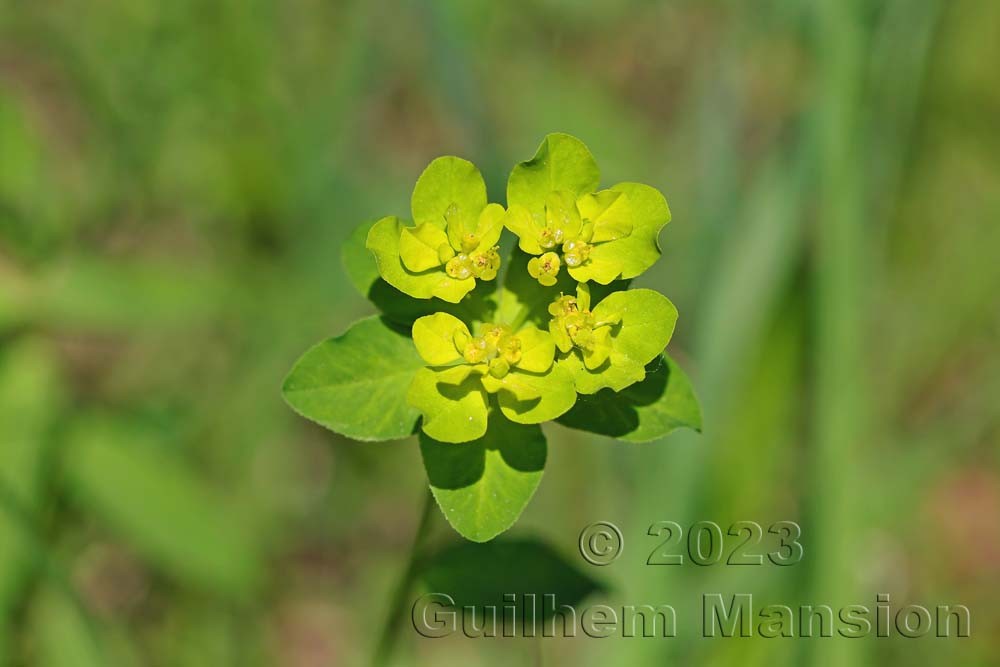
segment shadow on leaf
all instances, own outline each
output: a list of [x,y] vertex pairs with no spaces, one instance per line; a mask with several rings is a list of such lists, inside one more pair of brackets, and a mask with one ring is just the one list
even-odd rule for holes
[[381,312],[386,317],[401,325],[408,327],[419,317],[439,312],[449,313],[457,317],[467,324],[490,321],[496,309],[494,297],[496,290],[496,281],[482,282],[458,304],[449,303],[437,298],[425,299],[415,299],[399,291],[379,277],[371,285],[366,296]]
[[[551,624],[557,634],[579,622],[580,609],[576,609],[572,619],[566,608],[576,606],[592,594],[606,590],[604,585],[582,572],[574,565],[546,544],[537,539],[501,540],[484,544],[464,543],[447,547],[429,556],[424,562],[419,578],[428,591],[448,596],[464,614],[465,631],[469,632],[470,615],[474,615],[475,631],[489,633],[494,628],[498,637],[502,634],[501,627],[492,628],[492,614],[496,613],[496,624],[503,623],[502,628],[520,635],[528,628],[534,628],[534,634],[541,635],[546,630],[536,624],[561,615],[564,619]],[[511,606],[517,607],[516,615],[511,614]]]
[[431,487],[452,490],[459,489],[473,485],[482,479],[486,470],[487,456],[489,452],[497,453],[505,466],[514,471],[525,473],[534,473],[543,471],[547,454],[544,439],[539,440],[540,430],[536,427],[516,425],[505,419],[499,411],[494,409],[490,415],[487,433],[483,438],[466,443],[456,444],[439,442],[421,434],[420,445]]
[[688,428],[701,431],[701,411],[687,376],[670,357],[663,355],[647,365],[645,379],[617,393],[607,388],[592,395],[581,395],[574,407],[556,421],[564,426],[633,442],[644,442],[658,439],[679,428]]

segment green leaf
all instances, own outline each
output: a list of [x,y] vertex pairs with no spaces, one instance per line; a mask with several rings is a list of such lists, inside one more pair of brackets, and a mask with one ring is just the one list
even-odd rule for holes
[[379,317],[370,317],[357,322],[342,335],[322,342],[310,349],[298,360],[284,383],[283,394],[287,403],[299,414],[333,431],[357,440],[368,441],[383,441],[404,438],[412,434],[419,413],[406,402],[407,389],[414,374],[425,365],[411,340],[390,327]]
[[498,281],[478,281],[475,289],[458,303],[449,303],[436,298],[418,299],[409,296],[394,288],[382,279],[378,279],[372,284],[367,296],[370,301],[382,312],[385,318],[408,329],[420,317],[440,312],[444,312],[454,315],[463,321],[471,323],[492,321],[497,307],[496,298]]
[[66,215],[66,203],[73,200],[64,192],[54,193],[51,186],[66,174],[57,173],[61,160],[58,151],[51,150],[45,130],[35,124],[31,106],[24,97],[7,87],[0,94],[0,169],[0,223],[6,252],[40,259],[47,251],[51,252],[56,241],[69,236],[74,227]]
[[405,225],[399,218],[390,216],[379,220],[372,228],[367,238],[366,247],[374,253],[379,273],[386,282],[407,295],[420,299],[435,297],[451,303],[457,303],[476,286],[476,280],[472,277],[460,280],[451,277],[440,267],[421,272],[411,272],[403,263],[400,256],[400,238]]
[[229,502],[201,479],[182,461],[150,440],[146,433],[101,420],[86,421],[75,430],[66,448],[65,473],[71,494],[84,511],[90,512],[162,570],[192,585],[240,598],[248,597],[261,581],[262,563],[257,539],[246,517],[236,513]]
[[[529,627],[536,623],[534,635],[542,636],[541,622],[551,617],[561,605],[576,606],[589,596],[605,589],[601,584],[582,572],[571,562],[540,541],[528,540],[497,540],[484,544],[468,542],[448,547],[429,557],[419,577],[427,590],[451,597],[459,610],[468,607],[476,608],[477,624],[484,619],[484,612],[491,607],[498,609],[497,625],[505,620],[509,629]],[[518,618],[501,618],[500,614],[508,614],[511,603],[504,595],[515,595]],[[560,620],[556,619],[556,630],[563,627]],[[495,635],[503,636],[499,626]],[[536,604],[523,604],[533,599]]]
[[[422,368],[415,374],[407,395],[408,402],[423,415],[421,426],[424,433],[437,440],[450,443],[465,443],[480,438],[486,433],[488,416],[487,396],[478,375],[468,375],[472,367],[466,365],[444,370]],[[466,373],[465,378],[457,382],[454,376],[455,372]]]
[[[661,255],[658,238],[660,231],[672,219],[666,200],[656,189],[646,185],[635,183],[622,183],[612,187],[611,191],[623,193],[627,199],[631,231],[625,236],[594,245],[588,261],[582,266],[568,269],[573,278],[581,282],[593,280],[605,285],[613,280],[634,278],[642,274],[656,262]],[[609,223],[610,227],[618,226],[621,232],[620,224]]]
[[595,160],[583,142],[567,134],[556,133],[545,136],[533,158],[515,166],[508,180],[507,194],[508,206],[524,206],[536,219],[543,214],[544,204],[550,193],[557,191],[567,191],[578,197],[595,191],[600,181],[600,173]]
[[[41,504],[43,487],[43,472],[49,452],[46,432],[54,420],[60,403],[59,381],[50,349],[35,341],[25,341],[10,345],[0,354],[0,484],[3,492],[10,495],[26,512],[21,521],[33,519]],[[24,540],[23,528],[18,525],[18,517],[10,515],[10,509],[0,506],[0,619],[13,610],[23,593],[29,576],[38,565],[31,545]]]
[[504,226],[512,232],[518,239],[518,246],[522,251],[531,255],[542,255],[545,251],[539,243],[540,234],[544,227],[544,216],[540,213],[536,219],[528,209],[520,205],[511,205],[503,219]]
[[488,541],[512,526],[526,507],[541,480],[547,452],[546,440],[539,426],[527,426],[511,423],[494,410],[490,416],[486,435],[474,441],[462,444],[442,443],[424,434],[420,436],[421,451],[434,497],[449,523],[465,538],[477,542]]
[[488,388],[492,391],[497,390],[498,401],[502,412],[511,421],[523,424],[537,424],[556,419],[571,408],[577,399],[573,376],[567,369],[557,364],[544,374],[530,373],[515,369],[499,380],[486,375],[483,379],[484,385],[488,382],[496,386]]
[[109,659],[96,632],[95,621],[84,615],[83,609],[64,593],[51,586],[46,586],[39,593],[33,604],[31,619],[32,634],[35,639],[33,645],[37,652],[32,663],[40,667],[102,667],[109,664]]
[[564,426],[608,436],[628,442],[647,442],[659,439],[678,429],[687,428],[700,432],[702,427],[701,409],[689,378],[670,356],[662,355],[662,359],[656,359],[647,366],[645,379],[617,393],[607,388],[594,394],[581,396],[574,407],[557,421]]
[[443,366],[459,361],[462,357],[456,345],[456,334],[462,334],[467,339],[471,337],[468,327],[461,320],[447,313],[437,313],[422,317],[415,321],[412,328],[413,341],[419,354],[428,365],[435,366]]
[[459,231],[474,231],[479,215],[487,205],[487,195],[485,183],[478,169],[469,161],[453,156],[444,156],[433,160],[419,177],[412,194],[411,209],[413,219],[417,225],[428,223],[436,225],[443,230],[446,226],[445,214],[449,213],[448,219],[459,223]]
[[25,296],[27,291],[25,281],[22,277],[0,266],[0,337],[4,334],[5,330],[15,328],[21,324],[26,314],[24,304],[26,300]]
[[633,226],[632,222],[633,216],[629,198],[622,193],[612,190],[606,190],[592,194],[585,195],[576,202],[580,215],[591,222],[593,226],[593,233],[589,239],[590,243],[601,243],[625,237],[631,233]]
[[360,294],[367,297],[375,282],[380,279],[378,268],[372,253],[366,246],[367,237],[371,229],[378,221],[374,220],[363,223],[355,228],[343,245],[341,251],[342,264],[350,281]]
[[442,229],[432,223],[423,223],[415,227],[403,229],[400,237],[399,246],[401,261],[408,270],[414,272],[422,272],[437,268],[444,264],[439,249],[443,246],[450,248],[448,237]]
[[557,365],[566,369],[573,376],[577,391],[582,394],[592,394],[604,388],[619,391],[645,378],[645,366],[662,353],[671,338],[677,319],[677,310],[665,296],[648,288],[614,292],[603,299],[592,311],[597,321],[621,319],[612,329],[610,357],[604,364],[593,370],[587,369],[578,350],[573,350],[559,359]]
[[553,366],[555,352],[555,344],[550,333],[539,329],[532,324],[517,332],[517,336],[521,343],[522,356],[516,365],[519,370],[536,373],[545,373]]
[[[447,312],[459,316],[464,322],[490,322],[496,307],[495,296],[498,286],[498,281],[478,281],[475,289],[458,303],[449,303],[436,298],[420,299],[408,295],[393,287],[380,276],[374,255],[366,246],[368,234],[377,221],[370,221],[357,227],[345,242],[342,251],[342,259],[345,270],[351,282],[361,295],[367,298],[389,319],[408,328],[418,317],[439,312]],[[2,310],[0,310],[0,325],[2,325]]]
[[506,210],[500,205],[495,203],[491,203],[484,209],[480,215],[475,229],[475,233],[480,239],[476,251],[482,252],[496,245],[499,241],[504,228],[504,220],[506,216]]

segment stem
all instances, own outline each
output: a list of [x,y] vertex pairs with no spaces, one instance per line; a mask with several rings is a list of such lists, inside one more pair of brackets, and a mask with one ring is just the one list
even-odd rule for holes
[[[863,453],[859,445],[866,435],[866,372],[864,342],[868,265],[864,188],[866,169],[862,144],[865,62],[868,41],[864,28],[865,7],[857,0],[827,0],[817,4],[816,25],[821,91],[818,98],[816,136],[820,160],[819,216],[816,240],[815,290],[812,300],[816,308],[815,385],[811,472],[813,477],[808,514],[814,538],[810,593],[816,599],[835,601],[855,599],[853,593],[858,587],[856,560],[858,532],[864,524],[864,513],[857,499]],[[820,648],[807,646],[808,665],[860,665],[867,662],[864,648],[846,639]]]
[[422,511],[410,551],[406,567],[393,592],[387,615],[382,627],[372,660],[373,667],[384,667],[388,665],[399,636],[399,629],[409,607],[408,600],[422,557],[422,546],[429,532],[434,506],[433,496],[428,486],[425,496]]

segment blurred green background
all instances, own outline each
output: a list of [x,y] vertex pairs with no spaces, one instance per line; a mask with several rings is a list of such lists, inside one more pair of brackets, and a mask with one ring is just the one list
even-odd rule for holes
[[[1000,663],[1000,354],[1000,137],[999,4],[988,0],[645,1],[633,0],[407,1],[0,0],[0,665],[350,666],[367,661],[414,532],[425,482],[415,441],[358,445],[297,418],[280,400],[281,379],[301,352],[369,311],[340,268],[340,243],[363,220],[408,212],[409,191],[421,169],[438,154],[458,154],[479,164],[497,201],[513,163],[531,156],[545,132],[568,131],[590,144],[608,183],[647,182],[665,192],[675,217],[661,237],[665,258],[641,280],[669,295],[682,314],[670,351],[691,374],[704,405],[706,430],[636,447],[552,426],[547,476],[512,536],[536,536],[582,570],[575,544],[581,527],[602,518],[623,527],[627,551],[612,567],[585,569],[611,589],[588,602],[674,604],[681,620],[677,639],[421,640],[405,631],[397,656],[402,664],[992,665]],[[700,594],[754,592],[764,603],[867,604],[890,592],[894,605],[963,603],[972,610],[972,639],[698,639]],[[656,521],[799,521],[807,556],[796,568],[650,567],[644,561],[657,543],[645,530]],[[442,545],[458,540],[440,521],[434,537]]]

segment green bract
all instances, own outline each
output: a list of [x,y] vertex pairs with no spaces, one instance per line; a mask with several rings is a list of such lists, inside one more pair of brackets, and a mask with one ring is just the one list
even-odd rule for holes
[[[286,401],[300,414],[338,433],[357,440],[397,440],[419,432],[421,451],[433,493],[450,524],[470,541],[486,541],[510,527],[525,508],[540,480],[548,448],[540,423],[556,420],[566,426],[634,442],[657,440],[678,427],[701,429],[700,411],[687,377],[663,352],[673,332],[678,312],[666,297],[651,289],[628,289],[629,283],[659,258],[658,232],[671,218],[665,199],[652,187],[627,182],[600,191],[597,166],[585,144],[566,134],[548,135],[533,159],[515,166],[508,183],[508,209],[488,201],[484,180],[474,165],[457,157],[436,158],[419,177],[411,199],[412,224],[391,216],[359,226],[344,245],[343,259],[350,280],[383,314],[359,321],[342,335],[317,344],[296,363],[283,388]],[[505,227],[519,238],[501,270],[500,246]]]
[[523,424],[536,424],[557,418],[571,408],[576,400],[573,379],[567,370],[554,364],[555,344],[551,335],[531,325],[516,330],[507,325],[489,323],[481,325],[477,335],[473,335],[465,324],[452,315],[439,313],[419,318],[414,324],[412,334],[417,351],[429,366],[416,373],[407,398],[423,415],[422,428],[426,434],[442,442],[460,443],[480,438],[486,433],[490,394],[496,394],[501,412],[510,421]]
[[391,285],[407,295],[421,299],[436,297],[455,304],[476,287],[476,280],[494,280],[501,265],[497,244],[503,227],[504,208],[500,205],[487,203],[485,184],[478,169],[469,162],[456,157],[443,157],[432,161],[417,181],[411,200],[411,210],[415,226],[409,226],[393,215],[379,220],[368,233],[366,245],[374,254],[380,275]]
[[505,226],[518,236],[520,250],[540,257],[529,262],[529,272],[543,285],[551,285],[563,264],[574,280],[581,282],[593,281],[605,285],[615,280],[635,278],[654,264],[660,255],[658,233],[670,221],[670,212],[664,197],[652,187],[633,183],[623,183],[598,192],[599,172],[593,157],[583,143],[570,135],[554,134],[546,137],[533,158],[516,166],[510,176],[507,191],[509,209],[504,219]]
[[576,297],[562,295],[548,308],[551,315],[550,330],[561,354],[558,365],[572,373],[577,391],[582,394],[592,394],[604,388],[620,391],[645,378],[645,366],[662,352],[671,338],[677,318],[676,308],[666,297],[652,290],[637,289],[612,293],[591,310],[590,291],[586,284],[580,283]]

